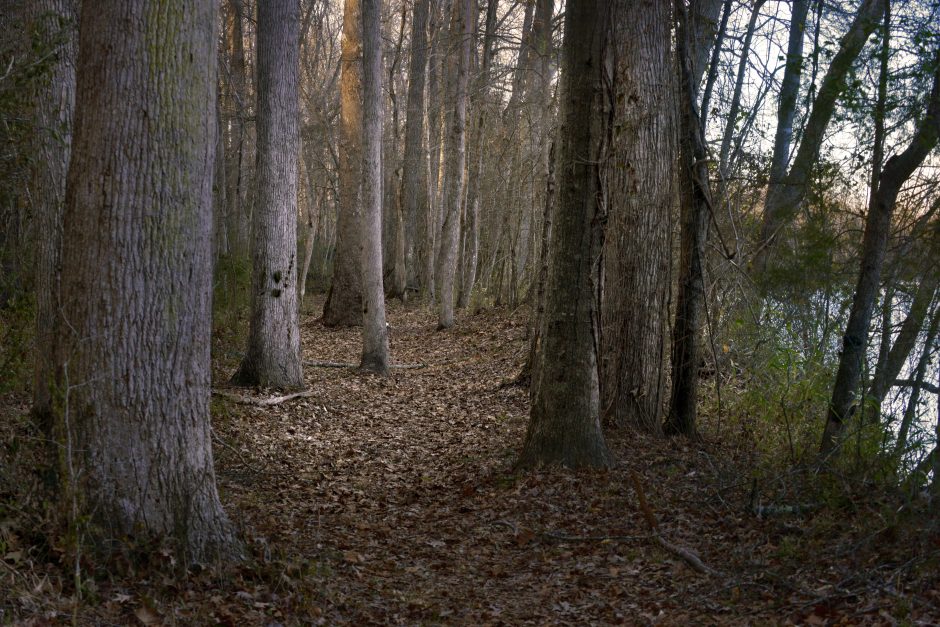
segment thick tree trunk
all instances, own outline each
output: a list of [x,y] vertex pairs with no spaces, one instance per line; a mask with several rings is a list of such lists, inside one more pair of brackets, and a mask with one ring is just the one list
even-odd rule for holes
[[441,244],[438,258],[440,281],[440,303],[438,328],[443,329],[452,327],[454,323],[454,296],[458,241],[464,185],[466,116],[471,38],[471,0],[456,0],[451,28],[451,39],[456,50],[449,71],[454,77],[453,103],[448,103],[453,112],[448,118],[449,122],[446,139],[446,163],[444,203],[446,211],[441,231]]
[[36,343],[33,385],[33,411],[45,428],[49,427],[55,364],[53,360],[54,325],[59,305],[59,275],[61,263],[62,223],[66,181],[70,152],[75,94],[75,65],[77,52],[79,0],[36,0],[31,4],[34,31],[41,33],[44,39],[60,41],[47,79],[42,85],[36,99],[35,162],[30,190],[37,233],[35,282],[36,304]]
[[770,169],[770,185],[779,185],[785,175],[790,153],[797,99],[799,91],[803,57],[803,47],[806,19],[810,0],[793,0],[786,61],[779,97],[777,112],[777,125]]
[[843,341],[843,346],[824,431],[820,452],[827,457],[836,451],[847,419],[852,415],[866,352],[871,316],[880,283],[880,277],[890,232],[891,219],[898,194],[902,186],[935,146],[940,134],[940,61],[936,67],[932,90],[925,115],[919,123],[911,142],[904,151],[888,160],[879,178],[879,186],[870,203],[862,245],[861,268]]
[[68,177],[64,221],[61,316],[57,324],[57,434],[63,504],[82,535],[104,547],[116,538],[171,537],[187,562],[238,555],[238,547],[216,491],[209,420],[212,179],[215,148],[216,45],[217,3],[210,0],[188,2],[166,12],[162,3],[145,0],[98,2],[81,19],[74,142]]
[[382,62],[380,0],[362,0],[363,66],[363,102],[362,197],[363,205],[360,238],[363,298],[362,316],[363,330],[363,345],[360,365],[362,369],[384,376],[388,373],[388,344],[382,271],[382,187],[381,183],[382,169]]
[[304,386],[300,354],[299,312],[297,284],[300,264],[297,252],[297,189],[299,146],[299,0],[267,0],[258,6],[258,98],[257,205],[253,212],[252,239],[252,286],[251,313],[247,351],[232,381],[242,385],[288,388],[299,388]]
[[700,336],[703,319],[705,293],[704,286],[705,245],[708,237],[710,194],[704,135],[697,109],[698,98],[692,76],[692,62],[688,48],[688,23],[683,0],[675,0],[677,30],[676,34],[680,89],[680,152],[681,242],[677,301],[672,346],[672,386],[669,411],[663,430],[668,434],[680,434],[692,437],[696,436],[698,369],[700,358]]
[[601,358],[602,415],[617,423],[634,425],[658,433],[662,420],[669,313],[667,304],[669,293],[670,234],[676,198],[674,181],[677,156],[674,69],[671,47],[671,0],[620,0],[616,3],[612,45],[615,59],[614,129],[608,173],[610,205],[605,239]]
[[411,40],[411,53],[408,76],[407,109],[402,186],[402,198],[404,218],[404,239],[407,287],[423,288],[424,268],[426,263],[421,254],[423,247],[418,244],[419,223],[427,224],[429,208],[428,203],[428,159],[424,144],[425,98],[425,80],[428,56],[427,26],[430,0],[416,0],[414,4]]
[[604,210],[598,185],[599,152],[604,131],[600,97],[604,42],[609,8],[604,0],[584,0],[569,3],[566,10],[561,81],[561,129],[559,134],[557,202],[554,211],[550,265],[546,282],[545,307],[536,379],[532,381],[530,421],[518,465],[524,467],[558,464],[573,467],[604,467],[612,463],[600,426],[597,368],[597,257],[600,253],[601,223]]
[[770,185],[765,199],[759,246],[753,261],[754,272],[761,275],[767,268],[769,254],[778,233],[795,215],[803,199],[811,172],[816,163],[826,130],[835,110],[836,100],[846,88],[848,74],[854,62],[868,38],[878,25],[886,0],[863,0],[848,31],[840,40],[839,49],[833,58],[821,84],[805,126],[797,152],[787,173],[780,183]]
[[339,196],[332,283],[324,307],[323,321],[326,326],[359,326],[362,322],[362,286],[360,250],[362,139],[362,28],[360,0],[345,0],[344,7],[341,64],[341,108],[339,162]]

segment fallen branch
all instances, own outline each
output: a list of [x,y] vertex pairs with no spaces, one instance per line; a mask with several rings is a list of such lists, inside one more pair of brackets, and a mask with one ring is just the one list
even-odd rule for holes
[[645,494],[639,479],[635,472],[631,471],[631,476],[637,496],[641,510],[648,525],[652,536],[662,548],[682,559],[694,569],[701,573],[716,576],[720,573],[703,563],[696,553],[690,549],[671,543],[662,537],[658,529],[658,524],[653,513],[646,500]]
[[308,390],[285,395],[266,398],[254,398],[224,391],[213,389],[213,394],[233,401],[240,404],[245,404],[263,407],[267,407],[277,405],[284,402],[298,398],[307,398],[315,395],[314,391]]
[[[326,368],[348,368],[352,369],[359,368],[358,364],[347,362],[338,362],[314,360],[312,361],[305,361],[302,363],[306,366]],[[389,369],[417,369],[426,368],[428,364],[417,363],[412,364],[390,364]]]

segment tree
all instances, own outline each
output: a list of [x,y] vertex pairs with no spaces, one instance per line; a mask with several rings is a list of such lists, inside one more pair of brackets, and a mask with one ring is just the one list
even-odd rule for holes
[[360,368],[385,376],[388,370],[388,347],[382,269],[382,107],[380,0],[362,0],[363,50],[363,117],[362,208],[360,238],[363,298],[363,347]]
[[182,556],[190,562],[236,555],[240,551],[216,491],[209,418],[212,182],[215,152],[217,3],[210,0],[181,3],[172,12],[153,0],[102,1],[82,14],[78,59],[75,124],[66,191],[61,286],[61,315],[57,322],[55,423],[60,460],[60,494],[80,532],[100,547],[124,536],[173,537]]
[[935,67],[932,87],[924,117],[920,120],[910,143],[903,151],[886,162],[878,179],[878,188],[870,199],[862,245],[861,266],[848,321],[843,338],[842,349],[820,449],[821,455],[827,457],[834,453],[839,443],[846,420],[853,415],[867,346],[872,311],[879,288],[895,204],[902,186],[937,144],[940,137],[940,51],[934,58]]
[[457,51],[449,61],[449,70],[453,83],[448,104],[445,151],[444,199],[445,215],[441,230],[441,243],[437,261],[440,280],[440,302],[438,328],[443,329],[452,327],[454,323],[455,282],[459,233],[464,186],[464,171],[466,159],[466,117],[471,39],[471,0],[455,0],[450,32]]
[[704,277],[705,245],[708,237],[710,193],[704,134],[697,108],[698,96],[693,72],[688,25],[688,18],[683,0],[675,0],[677,49],[680,91],[680,175],[681,233],[678,290],[672,346],[672,387],[668,414],[663,429],[669,435],[680,434],[692,437],[696,435],[698,368],[700,357],[700,335],[705,303]]
[[646,2],[621,0],[614,4],[616,13],[611,44],[614,58],[614,124],[608,170],[609,208],[604,255],[604,284],[602,304],[601,383],[604,416],[620,423],[628,423],[655,432],[660,429],[665,383],[669,289],[670,239],[675,201],[675,166],[677,146],[675,140],[674,73],[671,48],[671,4],[669,0]]
[[561,104],[557,178],[557,199],[554,207],[550,264],[547,275],[540,349],[537,353],[536,379],[532,381],[530,419],[518,466],[523,467],[557,464],[573,467],[605,467],[612,462],[600,427],[596,337],[597,257],[600,252],[600,231],[603,212],[598,186],[598,152],[604,130],[600,101],[602,58],[609,10],[604,0],[570,0],[566,8],[561,83]]
[[35,0],[32,4],[34,27],[47,36],[54,47],[54,58],[48,78],[42,84],[36,98],[36,154],[31,191],[36,229],[41,235],[37,241],[36,264],[36,344],[33,386],[33,411],[47,427],[51,409],[51,386],[54,380],[53,343],[53,330],[59,299],[59,269],[61,264],[62,216],[65,197],[65,187],[72,133],[72,123],[75,95],[75,66],[77,51],[78,0]]
[[356,326],[362,323],[362,290],[359,242],[361,217],[362,117],[362,27],[360,0],[345,0],[343,20],[340,94],[341,114],[339,152],[339,203],[336,230],[336,245],[331,286],[324,306],[323,321],[327,326]]
[[425,100],[424,95],[428,53],[427,26],[430,0],[415,0],[412,19],[411,51],[408,75],[407,109],[402,186],[402,196],[404,219],[405,259],[408,286],[421,286],[427,264],[421,255],[423,247],[418,244],[418,231],[419,215],[426,224],[428,217],[428,164],[427,153],[424,146]]
[[290,388],[303,387],[299,329],[297,229],[297,186],[299,143],[299,9],[298,0],[272,0],[258,5],[258,104],[257,201],[253,216],[252,256],[253,260],[251,314],[247,351],[232,381],[240,384]]

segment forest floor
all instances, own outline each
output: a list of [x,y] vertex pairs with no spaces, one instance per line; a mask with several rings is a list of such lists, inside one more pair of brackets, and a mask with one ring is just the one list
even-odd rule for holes
[[[60,551],[41,536],[43,500],[24,468],[31,439],[23,421],[27,406],[23,397],[0,398],[4,446],[0,456],[0,479],[19,483],[0,487],[0,624],[286,625],[303,624],[503,625],[542,624],[940,624],[940,525],[915,506],[868,494],[849,495],[790,515],[756,516],[751,503],[753,452],[741,442],[662,440],[623,429],[609,429],[608,442],[620,463],[611,471],[578,473],[557,469],[517,474],[511,466],[524,436],[528,407],[527,390],[507,383],[518,373],[527,349],[524,312],[488,311],[460,316],[456,328],[440,333],[426,308],[389,307],[393,364],[423,364],[422,368],[396,369],[384,380],[351,368],[305,367],[310,396],[261,407],[216,394],[212,402],[218,479],[224,506],[239,528],[249,557],[242,565],[179,571],[169,551],[154,547],[130,548],[127,559],[97,570],[89,562],[59,564]],[[305,361],[357,362],[359,329],[327,330],[310,314],[301,322]],[[215,380],[224,381],[237,365],[237,355],[221,347],[237,345],[236,328],[216,337]],[[227,393],[265,400],[277,392],[225,389]],[[647,513],[657,518],[659,540],[650,534]],[[648,505],[644,514],[634,476]],[[82,600],[74,593],[81,579]]]

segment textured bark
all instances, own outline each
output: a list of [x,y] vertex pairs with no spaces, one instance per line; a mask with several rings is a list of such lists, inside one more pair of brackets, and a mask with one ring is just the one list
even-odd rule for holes
[[879,186],[869,205],[862,245],[861,268],[843,341],[843,347],[829,408],[820,451],[822,455],[829,456],[836,451],[847,419],[852,415],[866,351],[872,312],[880,284],[881,272],[886,251],[894,207],[901,187],[936,145],[940,134],[940,55],[937,55],[937,64],[927,110],[918,125],[911,142],[904,151],[888,160],[879,178]]
[[777,125],[770,169],[770,185],[778,185],[785,176],[790,153],[797,99],[799,91],[803,57],[803,45],[806,19],[810,0],[793,0],[786,61],[779,97],[777,112]]
[[382,104],[382,62],[380,0],[362,0],[363,64],[363,113],[362,212],[360,240],[360,255],[362,271],[362,300],[363,344],[360,368],[385,376],[388,372],[388,344],[382,271]]
[[448,70],[454,77],[453,101],[449,103],[453,112],[448,117],[446,144],[446,171],[444,179],[445,190],[444,195],[445,215],[441,230],[441,242],[438,264],[440,278],[440,303],[438,325],[440,329],[451,328],[454,323],[454,297],[458,240],[465,179],[464,174],[466,154],[466,117],[471,39],[471,0],[456,0],[451,27],[451,40],[456,48]]
[[759,247],[753,262],[754,269],[759,275],[766,269],[771,248],[778,233],[794,216],[803,200],[811,172],[816,163],[826,130],[835,110],[836,100],[846,88],[848,74],[854,62],[868,38],[875,29],[883,12],[885,0],[863,0],[849,29],[840,41],[838,50],[833,58],[820,86],[805,126],[799,146],[788,171],[779,184],[770,184],[765,201]]
[[484,158],[485,134],[487,122],[487,96],[489,88],[490,70],[495,34],[498,0],[488,0],[486,16],[481,66],[472,100],[476,114],[472,144],[475,153],[470,163],[467,179],[468,186],[466,203],[464,260],[461,266],[462,276],[458,306],[463,309],[468,305],[473,288],[476,282],[479,253],[480,227],[480,201]]
[[258,66],[258,101],[257,202],[253,213],[252,236],[252,280],[251,313],[247,351],[232,381],[242,385],[289,388],[298,388],[304,385],[301,366],[298,298],[297,209],[297,189],[299,146],[299,0],[267,0],[258,6],[257,60]]
[[741,103],[741,98],[744,80],[747,70],[751,44],[759,13],[766,0],[755,0],[751,7],[751,11],[743,42],[728,114],[719,153],[719,170],[722,175],[726,175],[729,163],[729,157],[733,136],[737,126]]
[[690,4],[691,32],[692,39],[693,79],[697,90],[702,80],[709,63],[711,52],[725,23],[719,19],[719,15],[722,11],[724,0],[692,0]]
[[57,379],[56,426],[63,505],[82,535],[102,548],[120,538],[171,537],[188,562],[237,555],[238,547],[216,491],[209,420],[212,179],[215,147],[216,47],[217,2],[188,2],[169,12],[165,3],[146,0],[110,0],[82,13],[78,62],[75,126],[65,205],[61,316],[57,323]]
[[422,269],[427,265],[421,254],[423,247],[418,245],[419,223],[427,224],[429,208],[428,201],[428,159],[424,144],[425,100],[425,87],[428,56],[427,26],[430,0],[415,0],[412,20],[411,51],[408,76],[407,109],[402,186],[401,196],[403,205],[405,260],[407,272],[406,284],[410,287],[423,287],[422,280],[425,274]]
[[705,245],[708,237],[710,194],[704,134],[696,106],[698,99],[692,75],[692,63],[688,46],[687,16],[682,0],[675,0],[677,30],[676,34],[680,89],[680,162],[681,234],[678,290],[672,346],[672,388],[668,415],[663,429],[666,434],[680,434],[692,437],[696,435],[698,368],[701,353],[700,338],[704,309],[704,267]]
[[671,49],[671,0],[617,0],[612,43],[615,61],[614,128],[607,179],[610,185],[608,218],[604,254],[604,283],[602,307],[601,380],[603,417],[657,432],[662,421],[669,311],[667,305],[669,292],[670,234],[676,198],[674,181],[677,156],[674,74]]
[[339,162],[339,195],[332,283],[324,307],[323,321],[326,326],[356,326],[362,324],[362,290],[360,248],[362,140],[362,29],[360,0],[345,0],[344,7],[340,88],[341,108]]
[[597,257],[600,253],[600,219],[604,211],[598,187],[598,155],[604,130],[600,105],[601,75],[608,8],[604,0],[582,0],[568,3],[566,11],[560,95],[561,110],[558,157],[557,201],[554,208],[550,263],[546,284],[545,305],[536,379],[532,381],[530,421],[518,465],[524,467],[558,464],[573,467],[603,467],[613,463],[600,427],[596,342]]
[[72,124],[75,96],[75,66],[77,51],[79,0],[34,0],[31,5],[34,30],[41,32],[46,39],[57,43],[49,75],[41,85],[36,100],[35,160],[30,191],[37,233],[35,262],[36,324],[36,343],[33,385],[33,410],[45,427],[49,427],[51,404],[51,385],[54,379],[53,345],[54,337],[53,328],[59,301],[59,280],[62,240],[62,217],[72,134]]
[[227,206],[226,210],[227,222],[219,227],[227,229],[230,249],[239,255],[246,255],[249,248],[249,234],[250,204],[248,200],[249,178],[247,152],[248,131],[246,127],[246,119],[250,113],[248,109],[249,96],[243,32],[244,9],[242,0],[228,0],[226,27],[226,53],[229,58],[229,71],[225,76],[228,88],[230,114],[234,118],[228,130],[228,153],[219,157],[225,159],[227,184],[226,197]]

